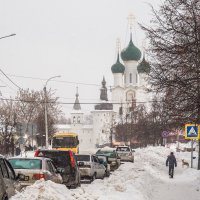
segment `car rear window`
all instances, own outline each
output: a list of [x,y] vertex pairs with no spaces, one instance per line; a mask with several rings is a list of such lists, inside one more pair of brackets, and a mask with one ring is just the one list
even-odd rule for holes
[[116,150],[117,151],[129,152],[130,150],[130,148],[128,147],[117,147]]
[[77,162],[78,161],[90,161],[90,155],[76,155]]
[[56,167],[61,168],[65,168],[65,167],[70,165],[70,159],[69,152],[67,151],[39,151],[38,156],[41,157],[46,157],[52,159]]
[[42,161],[38,159],[10,159],[9,161],[14,169],[42,169]]
[[95,153],[98,155],[99,154],[105,155],[109,157],[116,157],[116,152],[112,151],[105,151],[99,150]]

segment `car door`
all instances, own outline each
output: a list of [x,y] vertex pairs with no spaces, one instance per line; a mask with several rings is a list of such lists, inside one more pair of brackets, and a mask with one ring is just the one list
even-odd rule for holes
[[52,166],[52,170],[53,178],[54,179],[56,183],[62,183],[62,178],[60,174],[58,173],[56,168],[54,164],[51,160],[49,160],[49,164]]
[[98,164],[99,174],[100,172],[101,177],[104,177],[105,173],[106,170],[104,165],[100,163],[100,161],[98,157],[96,157]]
[[100,164],[97,157],[95,156],[93,158],[94,160],[95,166],[97,173],[97,177],[99,177],[97,178],[102,177],[102,172],[101,171]]
[[95,156],[92,156],[92,162],[94,173],[96,173],[97,178],[99,175],[99,173],[97,164]]
[[6,188],[4,183],[2,174],[1,169],[0,167],[0,199],[4,199],[3,198],[6,193]]
[[0,166],[4,182],[6,187],[6,191],[8,195],[8,197],[10,197],[14,195],[15,193],[14,183],[15,179],[15,173],[14,175],[12,168],[11,170],[10,166],[7,165],[10,165],[5,163],[9,161],[7,161],[2,158],[0,158]]
[[51,160],[47,160],[46,162],[46,166],[48,173],[48,179],[54,182],[58,183],[58,178],[56,174],[55,168],[53,166],[51,162]]

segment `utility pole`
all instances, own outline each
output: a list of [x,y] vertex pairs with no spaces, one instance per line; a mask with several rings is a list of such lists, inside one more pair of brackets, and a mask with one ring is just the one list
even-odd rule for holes
[[46,135],[45,140],[45,146],[47,150],[48,148],[48,121],[47,116],[48,118],[47,113],[47,96],[46,92],[47,94],[46,89],[46,85],[44,88],[44,96],[45,102],[44,106],[45,110],[45,131]]
[[59,76],[55,76],[51,77],[48,79],[47,80],[44,87],[44,100],[45,114],[45,148],[48,149],[48,119],[47,104],[47,92],[46,88],[47,84],[50,80],[54,78],[58,78],[61,77],[60,74]]

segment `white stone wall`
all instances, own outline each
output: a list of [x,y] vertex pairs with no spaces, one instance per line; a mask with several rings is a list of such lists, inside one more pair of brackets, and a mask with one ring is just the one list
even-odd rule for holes
[[[130,85],[136,85],[138,82],[138,75],[137,68],[138,62],[136,61],[126,61],[125,63],[124,61],[125,68],[124,79],[124,83],[127,88]],[[130,74],[132,78],[131,77],[132,81],[130,81],[130,80]]]
[[112,125],[113,121],[113,118],[114,112],[109,110],[94,110],[96,111],[92,111],[93,119],[93,123],[94,143],[98,145],[105,144],[105,143],[109,143],[110,133],[110,129]]
[[124,85],[124,81],[123,74],[121,73],[115,73],[113,74],[114,78],[114,87],[120,86],[121,87],[125,86]]
[[[120,87],[116,87],[112,89],[112,96],[113,110],[118,113],[119,111],[120,106],[121,108],[121,104],[118,103],[122,103],[125,102],[125,97],[124,88]],[[116,104],[117,103],[119,104]]]

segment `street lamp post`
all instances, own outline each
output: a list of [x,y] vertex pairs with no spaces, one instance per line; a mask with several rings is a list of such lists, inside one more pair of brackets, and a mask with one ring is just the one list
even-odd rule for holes
[[49,78],[46,82],[44,88],[44,98],[45,102],[44,100],[45,112],[45,134],[46,132],[45,137],[45,148],[48,149],[48,122],[47,107],[47,92],[46,87],[48,82],[53,79],[56,78],[62,77],[60,75],[58,76],[54,76]]

